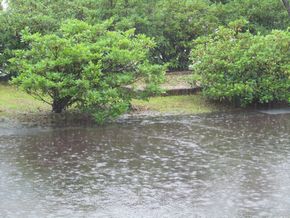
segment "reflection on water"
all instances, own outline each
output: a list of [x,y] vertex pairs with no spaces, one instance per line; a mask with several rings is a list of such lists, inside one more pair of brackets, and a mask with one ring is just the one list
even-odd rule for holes
[[247,113],[220,114],[201,116],[189,116],[137,119],[101,127],[59,128],[8,128],[0,127],[0,217],[15,217],[191,217],[275,216],[286,216],[290,214],[290,114],[272,115],[248,112]]

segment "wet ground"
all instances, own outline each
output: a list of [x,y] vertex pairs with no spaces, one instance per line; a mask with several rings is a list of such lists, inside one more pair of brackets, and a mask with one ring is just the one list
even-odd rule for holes
[[0,217],[134,217],[247,217],[257,216],[288,217],[290,212],[290,113],[273,113],[249,112],[224,113],[195,116],[171,116],[123,119],[116,123],[101,127],[94,126],[70,127],[28,127],[2,120],[0,125]]

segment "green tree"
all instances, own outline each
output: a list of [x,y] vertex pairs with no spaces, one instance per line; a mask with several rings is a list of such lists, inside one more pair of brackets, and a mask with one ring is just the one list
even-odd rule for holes
[[202,37],[195,41],[196,46],[191,55],[193,64],[191,67],[194,72],[194,80],[200,82],[203,89],[204,94],[210,98],[218,100],[226,100],[240,104],[244,106],[255,102],[266,103],[277,101],[286,101],[290,102],[290,32],[286,31],[276,30],[267,35],[253,35],[248,32],[239,32],[243,30],[244,20],[230,23],[230,28],[220,27],[216,33],[207,37]]
[[[58,113],[73,105],[76,107],[93,114],[98,121],[117,116],[126,111],[133,97],[138,98],[146,97],[146,94],[153,93],[160,91],[158,85],[162,81],[164,69],[158,65],[152,65],[148,60],[149,50],[155,46],[154,42],[144,35],[135,35],[133,30],[129,30],[125,32],[107,30],[111,23],[107,22],[102,24],[92,25],[82,21],[74,20],[64,23],[57,33],[43,35],[39,33],[31,34],[27,31],[24,32],[22,40],[28,44],[28,49],[22,50],[18,50],[15,57],[11,61],[15,69],[19,72],[19,76],[13,79],[13,83],[22,88],[30,94],[41,100],[46,102],[52,106],[52,111]],[[134,82],[141,80],[146,84],[144,92],[140,93],[133,90],[128,90],[129,84],[134,88]]]

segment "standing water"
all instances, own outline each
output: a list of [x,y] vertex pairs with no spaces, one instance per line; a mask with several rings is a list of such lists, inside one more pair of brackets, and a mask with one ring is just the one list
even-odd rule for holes
[[248,112],[246,113],[216,114],[197,116],[176,116],[156,118],[147,118],[125,121],[101,127],[50,128],[14,127],[4,123],[0,124],[0,217],[146,217],[199,217],[290,216],[290,114],[271,114]]

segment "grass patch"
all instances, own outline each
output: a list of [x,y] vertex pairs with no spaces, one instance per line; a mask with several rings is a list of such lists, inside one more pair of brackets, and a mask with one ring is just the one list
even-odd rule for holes
[[6,83],[0,83],[0,113],[3,114],[25,113],[31,113],[44,111],[48,111],[50,110],[50,106],[36,99],[22,91],[14,87],[9,85]]
[[[146,111],[154,111],[162,113],[179,114],[191,114],[208,113],[217,111],[221,111],[226,109],[226,107],[207,101],[206,98],[201,95],[189,95],[185,96],[177,96],[155,97],[150,98],[148,101],[140,100],[133,100],[132,104],[139,112]],[[0,83],[0,115],[10,117],[15,117],[20,114],[31,114],[31,116],[42,114],[38,112],[50,112],[51,108],[48,104],[42,102],[36,99],[24,92],[16,88],[5,83]],[[38,120],[38,116],[35,116]]]
[[223,111],[227,109],[226,107],[210,102],[200,95],[189,95],[187,96],[176,96],[156,97],[150,98],[149,101],[137,100],[133,100],[132,105],[141,110],[150,110],[159,112],[163,113],[186,114],[191,114],[208,113],[212,112]]

